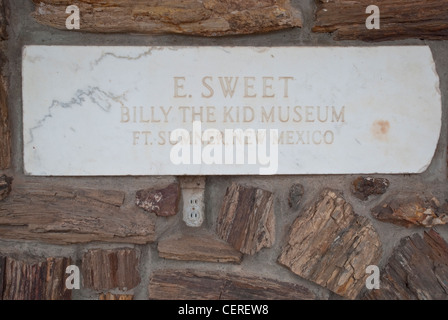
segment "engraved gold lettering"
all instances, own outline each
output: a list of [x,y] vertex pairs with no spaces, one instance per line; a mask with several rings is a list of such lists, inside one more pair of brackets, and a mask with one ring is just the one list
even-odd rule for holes
[[249,93],[249,89],[253,90],[254,89],[254,85],[253,82],[251,82],[249,85],[249,81],[253,81],[255,80],[255,77],[244,77],[244,98],[254,98],[257,96],[256,93],[252,93],[252,94]]
[[167,111],[166,111],[164,107],[160,107],[162,112],[164,116],[164,122],[167,123],[168,121],[168,117],[173,107],[171,105]]
[[300,106],[295,106],[293,110],[295,114],[297,117],[298,118],[293,118],[293,121],[296,122],[301,122],[303,119],[301,113],[302,107]]
[[124,106],[122,106],[121,109],[121,123],[126,123],[130,121],[130,119],[129,108]]
[[214,89],[212,88],[211,84],[207,83],[207,80],[213,81],[213,78],[210,76],[205,76],[207,77],[203,77],[202,82],[204,87],[209,91],[208,94],[206,94],[202,93],[202,97],[205,98],[209,98],[213,97],[214,93]]
[[315,119],[313,117],[313,111],[314,107],[312,106],[306,106],[305,109],[306,110],[305,115],[306,122],[315,122]]
[[228,108],[226,105],[224,108],[224,122],[228,122],[228,119],[228,117],[230,121],[229,122],[232,122],[233,124],[234,120],[231,115],[231,114],[233,107]]
[[332,122],[345,122],[345,106],[342,107],[339,113],[339,115],[336,111],[335,107],[333,105],[332,110]]
[[[235,92],[237,83],[238,83],[239,77],[233,78],[235,77],[219,77],[219,79],[223,95],[227,98],[229,95],[231,99],[232,98]],[[233,83],[234,78],[235,80]]]
[[317,115],[318,121],[323,122],[327,122],[328,120],[328,112],[329,106],[325,107],[326,112],[325,113],[325,118],[321,117],[321,107],[319,106],[317,106]]
[[255,117],[255,113],[252,107],[248,106],[245,106],[243,109],[243,122],[251,122],[253,121]]
[[184,77],[174,77],[174,98],[183,98],[187,97],[187,94],[182,94],[178,91],[184,89],[184,85],[183,82],[181,84],[180,81],[185,81],[187,79]]
[[278,117],[281,122],[288,122],[289,120],[289,116],[290,106],[286,107],[286,117],[284,118],[282,118],[282,107],[280,107],[282,106],[278,107]]
[[275,121],[274,107],[271,108],[269,114],[269,116],[266,112],[265,107],[262,107],[262,122],[270,122],[274,123]]
[[279,77],[280,80],[284,80],[284,98],[288,98],[289,90],[289,80],[294,80],[294,78],[292,77]]
[[271,98],[275,97],[275,94],[273,93],[268,94],[268,89],[272,90],[273,87],[272,82],[268,83],[268,81],[272,81],[275,79],[272,77],[264,77],[262,78],[263,82],[263,98]]
[[327,144],[333,144],[334,140],[334,135],[333,131],[329,131],[331,130],[324,132],[324,142]]
[[215,115],[215,109],[217,109],[213,106],[207,106],[206,108],[207,118],[207,122],[212,123],[212,122],[216,122]]

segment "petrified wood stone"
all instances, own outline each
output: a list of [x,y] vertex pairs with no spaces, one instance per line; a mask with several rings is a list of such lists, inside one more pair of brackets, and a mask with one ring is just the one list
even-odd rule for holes
[[268,191],[251,187],[246,187],[234,183],[227,189],[217,221],[217,232],[220,238],[228,242],[236,249],[245,254],[253,254],[265,247],[271,247],[275,240],[275,234],[274,197],[272,193]]
[[381,244],[377,233],[368,219],[355,214],[351,205],[335,192],[330,190],[325,190],[318,201],[301,215],[293,224],[289,235],[287,244],[283,249],[278,261],[299,276],[312,281],[342,296],[352,299],[356,298],[365,284],[367,266],[378,263],[381,253]]
[[155,34],[160,33],[177,33],[206,36],[216,36],[240,34],[248,34],[273,31],[302,25],[300,12],[292,7],[289,0],[227,0],[223,1],[211,0],[185,0],[181,1],[163,0],[159,1],[111,0],[102,1],[88,0],[33,0],[36,6],[33,16],[40,23],[60,29],[66,29],[65,23],[68,16],[65,12],[67,5],[77,5],[81,11],[80,31],[111,33],[112,32],[125,32]]
[[1,45],[0,47],[0,169],[5,169],[10,167],[11,155],[11,150],[10,145],[11,139],[10,134],[10,128],[8,114],[7,93],[6,86],[6,82],[2,74],[2,71],[5,60],[3,53],[1,51]]
[[264,278],[208,271],[190,270],[158,270],[153,272],[150,278],[149,291],[149,298],[160,300],[234,300],[310,300],[316,298],[314,294],[308,289],[299,285]]
[[22,261],[7,257],[5,263],[3,300],[71,300],[71,290],[66,289],[65,280],[68,275],[65,273],[66,269],[70,264],[70,258],[47,258],[45,261],[33,262]]
[[0,176],[0,201],[4,199],[10,194],[11,190],[11,188],[12,178],[11,178],[4,175]]
[[2,40],[6,40],[8,37],[7,32],[8,18],[9,14],[9,9],[7,6],[7,2],[4,0],[0,0],[0,41]]
[[138,269],[139,260],[134,249],[122,249],[108,250],[94,249],[89,251],[83,256],[82,265],[83,283],[84,287],[99,290],[108,290],[118,288],[121,290],[128,290],[134,288],[139,284],[140,280]]
[[413,227],[417,226],[432,227],[438,225],[442,225],[448,223],[448,203],[441,204],[437,198],[433,197],[431,199],[412,193],[400,193],[392,196],[383,203],[371,210],[372,215],[379,220],[407,227]]
[[159,256],[166,259],[193,261],[216,262],[225,263],[223,262],[240,263],[242,259],[242,254],[227,243],[208,233],[202,232],[189,235],[176,235],[163,240],[160,240],[158,246]]
[[6,261],[6,257],[0,256],[0,300],[4,299],[3,298],[4,278],[5,268]]
[[368,200],[369,197],[373,195],[379,195],[384,194],[387,190],[390,184],[388,179],[383,178],[363,177],[358,177],[353,181],[351,190],[354,195],[361,200]]
[[365,299],[403,300],[426,300],[433,299],[448,300],[448,245],[438,233],[431,229],[429,232],[425,232],[423,238],[418,234],[402,239],[399,246],[395,249],[386,266],[381,272],[380,283],[380,289],[370,291],[366,294]]
[[290,208],[294,210],[298,210],[300,203],[304,193],[304,187],[300,184],[295,184],[293,185],[292,185],[289,191],[288,203]]
[[161,189],[153,189],[139,190],[136,194],[136,205],[140,207],[149,212],[153,212],[159,216],[172,216],[177,214],[178,210],[178,206],[180,195],[180,187],[178,183],[173,183],[165,188]]
[[93,241],[134,243],[139,244],[145,244],[155,240],[155,225],[154,218],[140,211],[121,208],[124,200],[124,193],[117,191],[106,191],[90,189],[76,189],[45,186],[35,183],[24,185],[17,185],[8,198],[3,201],[0,207],[0,239],[13,239],[36,240],[59,244],[84,243]]
[[[410,38],[431,39],[448,39],[448,2],[437,0],[417,0],[383,1],[376,3],[370,0],[360,0],[356,1],[348,0],[316,0],[317,4],[316,21],[312,30],[315,32],[334,32],[334,39],[341,40],[356,39],[370,41],[390,40]],[[375,30],[370,30],[366,28],[366,20],[370,14],[366,14],[366,8],[371,4],[379,6],[380,12],[380,29]]]
[[99,296],[99,300],[133,300],[134,296],[134,295],[119,294],[105,293],[107,294],[102,294]]

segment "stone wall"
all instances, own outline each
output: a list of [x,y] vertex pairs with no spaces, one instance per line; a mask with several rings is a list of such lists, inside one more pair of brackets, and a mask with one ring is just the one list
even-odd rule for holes
[[[319,0],[205,1],[134,1],[46,0],[2,0],[0,4],[0,125],[0,299],[91,299],[114,300],[145,299],[448,299],[448,181],[447,157],[448,133],[448,2],[437,0],[389,1],[379,4],[382,14],[380,30],[366,30],[364,9],[373,1],[323,1]],[[21,49],[30,44],[59,45],[92,45],[297,46],[334,46],[429,45],[433,53],[440,81],[443,109],[442,132],[434,158],[428,169],[422,174],[357,176],[349,175],[266,176],[210,176],[206,178],[205,198],[206,210],[205,221],[200,228],[188,228],[182,220],[182,177],[33,177],[24,174],[22,151]],[[65,30],[66,6],[76,4],[81,10],[81,30]],[[66,267],[74,264],[81,269],[81,289],[69,290],[65,287]],[[366,290],[366,268],[376,264],[381,270],[381,289]],[[164,194],[156,210],[151,204],[156,194]]]

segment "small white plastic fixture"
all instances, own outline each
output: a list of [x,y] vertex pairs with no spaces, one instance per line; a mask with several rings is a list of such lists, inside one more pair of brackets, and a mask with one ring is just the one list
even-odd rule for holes
[[200,227],[204,220],[205,205],[204,201],[205,183],[205,177],[184,177],[181,181],[182,194],[183,204],[183,219],[187,226],[192,227]]

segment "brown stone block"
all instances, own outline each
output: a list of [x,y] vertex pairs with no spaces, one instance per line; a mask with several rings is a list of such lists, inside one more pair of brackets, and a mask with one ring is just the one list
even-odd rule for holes
[[169,0],[153,1],[117,0],[94,1],[86,0],[33,0],[36,8],[33,15],[37,22],[60,29],[66,30],[66,20],[69,15],[65,13],[66,7],[70,5],[76,5],[80,8],[81,24],[80,31],[107,33],[143,33],[147,34],[174,33],[207,36],[216,36],[259,33],[301,26],[302,20],[300,11],[292,7],[289,0],[265,0],[261,1],[245,0],[227,0],[223,1],[211,0],[198,1],[194,0],[175,1]]
[[121,208],[124,200],[124,192],[90,189],[76,189],[46,186],[37,183],[35,184],[17,185],[8,198],[3,201],[0,207],[0,239],[13,239],[36,240],[59,244],[84,243],[93,241],[134,243],[143,244],[155,241],[155,223],[154,218],[138,210],[130,210]]
[[371,300],[448,300],[448,245],[438,233],[432,229],[428,232],[425,232],[423,238],[418,234],[402,239],[399,245],[395,249],[386,266],[381,272],[380,283],[380,289],[376,289],[366,292],[365,299]]
[[384,194],[387,190],[390,184],[388,180],[383,178],[362,177],[358,177],[352,182],[352,186],[351,190],[354,195],[359,199],[365,201],[371,196],[379,195]]
[[109,250],[93,249],[95,250],[90,250],[83,256],[82,264],[83,286],[89,288],[96,290],[108,290],[116,288],[123,290],[128,290],[137,286],[140,282],[140,276],[138,271],[139,259],[135,250],[133,249],[119,249]]
[[309,300],[317,298],[309,289],[298,285],[265,278],[209,271],[189,270],[159,270],[152,273],[149,286],[149,298],[159,300]]
[[[334,38],[337,40],[353,40],[376,41],[404,39],[408,38],[431,39],[448,39],[448,2],[439,0],[420,0],[382,1],[360,0],[356,1],[348,0],[316,0],[317,4],[316,20],[312,30],[315,32],[334,32]],[[371,14],[366,12],[366,8],[370,5],[377,5],[380,10],[380,29],[374,29],[370,30],[366,28],[366,20]]]
[[219,262],[224,263],[228,262],[233,263],[240,263],[242,259],[242,254],[227,243],[217,238],[213,235],[204,232],[201,232],[190,235],[176,235],[160,241],[158,245],[159,256],[166,259],[190,261]]
[[278,259],[279,263],[286,266],[293,272],[301,277],[314,282],[342,296],[352,299],[356,298],[359,293],[365,285],[367,267],[378,262],[381,255],[381,245],[379,237],[369,220],[355,214],[351,205],[335,192],[330,190],[325,190],[317,201],[295,220],[291,228],[287,243]]
[[105,295],[104,293],[99,296],[99,300],[132,300],[134,299],[134,295],[118,294],[106,293]]
[[226,241],[236,249],[245,254],[253,254],[265,247],[271,247],[275,240],[274,195],[268,191],[251,187],[246,187],[233,183],[227,190],[217,221],[217,233],[220,238]]
[[3,300],[71,300],[71,290],[67,289],[65,284],[66,274],[65,272],[70,263],[70,258],[48,258],[44,261],[32,262],[17,260],[7,256],[4,266]]
[[[5,79],[2,75],[2,68],[5,61],[0,61],[0,169],[6,169],[10,167],[11,161],[11,137],[10,126],[9,122],[8,113],[7,92]],[[3,60],[4,58],[3,54],[0,48],[0,60]]]
[[428,198],[422,196],[414,193],[399,193],[391,196],[384,202],[371,210],[372,215],[379,220],[407,227],[418,227],[416,226],[432,227],[438,225],[445,225],[448,221],[448,203],[441,204],[436,197]]
[[141,190],[137,191],[136,196],[136,205],[144,209],[145,211],[152,212],[159,216],[172,216],[176,215],[178,211],[178,207],[180,196],[180,187],[178,183],[173,183],[165,188],[159,189],[149,189]]

